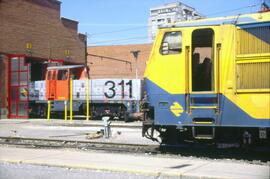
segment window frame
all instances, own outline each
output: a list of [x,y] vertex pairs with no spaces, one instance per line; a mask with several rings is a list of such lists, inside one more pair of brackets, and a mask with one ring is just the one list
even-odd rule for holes
[[[183,45],[182,46],[183,39],[182,41],[183,37],[182,39],[183,34],[181,30],[175,30],[173,31],[168,31],[163,34],[162,40],[160,44],[159,51],[159,52],[162,56],[171,55],[177,55],[182,53]],[[163,53],[163,44],[165,43],[164,41],[167,36],[167,34],[171,34],[172,33],[180,33],[181,38],[180,45],[181,43],[180,49],[179,51],[175,51],[175,53],[170,53],[169,44],[167,41],[168,45],[168,54]]]
[[69,73],[67,69],[60,69],[62,70],[58,70],[57,79],[57,80],[61,81],[65,81],[69,79],[69,77],[68,73]]
[[53,73],[49,70],[47,73],[47,80],[51,80],[52,74]]

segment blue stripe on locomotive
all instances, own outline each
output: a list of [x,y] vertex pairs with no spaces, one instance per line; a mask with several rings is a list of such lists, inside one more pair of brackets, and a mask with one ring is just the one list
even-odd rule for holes
[[[220,113],[217,115],[214,109],[193,109],[191,114],[188,114],[186,110],[187,108],[185,100],[185,94],[170,94],[164,90],[159,87],[148,79],[145,79],[145,88],[147,95],[149,104],[154,107],[154,121],[155,125],[170,125],[174,126],[197,125],[192,122],[193,118],[213,118],[216,122],[212,125],[221,126],[249,127],[270,127],[270,119],[255,119],[253,118],[233,103],[227,98],[223,95],[220,96]],[[174,102],[178,102],[182,106],[184,110],[182,114],[178,117],[173,114],[170,109]]]

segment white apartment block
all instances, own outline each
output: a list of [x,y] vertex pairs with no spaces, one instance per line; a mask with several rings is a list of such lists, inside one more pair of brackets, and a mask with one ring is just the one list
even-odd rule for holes
[[150,11],[150,16],[148,22],[148,34],[149,40],[151,43],[154,39],[156,35],[157,30],[159,26],[164,26],[164,25],[182,21],[202,18],[203,16],[201,15],[193,8],[180,2],[176,2],[174,3],[170,3],[155,7],[151,8]]

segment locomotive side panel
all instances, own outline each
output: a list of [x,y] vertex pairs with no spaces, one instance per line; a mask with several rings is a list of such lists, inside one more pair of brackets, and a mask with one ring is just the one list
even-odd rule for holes
[[[89,94],[90,111],[93,118],[99,118],[103,115],[110,115],[113,117],[128,120],[128,118],[135,117],[138,115],[140,106],[141,94],[142,89],[141,84],[141,80],[137,79],[93,79],[88,82],[89,86],[88,90]],[[30,101],[31,116],[35,116],[46,117],[47,106],[46,89],[46,81],[37,81],[31,83],[29,87],[30,97]],[[73,111],[77,114],[86,114],[86,89],[87,80],[73,80],[72,82],[73,88],[72,92],[73,96]],[[63,115],[64,109],[64,100],[51,100],[51,111],[56,114],[60,114]],[[69,111],[69,100],[67,100],[67,107]],[[63,86],[61,90],[67,90]]]
[[[246,119],[257,119],[256,123],[249,122],[248,120],[242,119],[241,122],[243,126],[266,126],[270,124],[269,120],[270,116],[269,105],[270,107],[270,85],[269,81],[270,71],[270,23],[260,23],[237,26],[235,31],[236,43],[234,60],[230,66],[224,66],[224,69],[232,69],[231,73],[228,73],[228,76],[225,82],[224,91],[226,97],[227,103],[233,103],[241,111],[247,115]],[[231,117],[224,114],[224,118],[227,119],[226,123],[228,124]],[[225,111],[231,111],[228,104],[224,106],[228,109]]]
[[[183,24],[175,27],[160,29],[147,64],[145,75],[145,87],[147,95],[143,131],[144,135],[154,140],[154,132],[149,132],[148,129],[156,130],[160,133],[161,139],[165,142],[171,139],[187,138],[195,140],[203,139],[212,140],[217,139],[235,141],[243,138],[243,143],[250,143],[251,138],[260,139],[263,141],[270,135],[270,88],[269,79],[270,73],[269,69],[270,59],[270,13],[246,15],[237,18],[233,17],[212,19],[192,22],[187,25]],[[166,34],[170,33],[182,33],[176,40],[181,43],[181,50],[176,53],[168,53],[176,41],[171,37],[172,42],[166,43]],[[207,50],[206,54],[201,50]],[[205,25],[213,23],[210,26]],[[204,60],[199,56],[203,56]]]
[[[92,79],[94,80],[89,80],[89,99],[94,100],[107,101],[122,100],[126,101],[139,100],[141,99],[141,80],[135,79]],[[86,98],[86,80],[74,80],[73,83],[73,92],[74,100],[85,100]]]
[[[186,114],[182,112],[186,108],[185,101],[185,94],[186,90],[185,77],[186,73],[185,62],[186,55],[185,48],[188,44],[190,40],[187,36],[188,31],[184,29],[176,28],[174,29],[161,29],[157,37],[151,53],[150,55],[150,59],[147,63],[147,67],[145,71],[145,88],[147,95],[148,101],[152,108],[152,112],[154,116],[154,123],[157,125],[181,125],[184,121]],[[171,108],[174,108],[174,103],[178,105],[175,106],[175,111],[180,110],[182,115],[175,115],[171,112]],[[163,47],[163,42],[165,42]]]
[[45,101],[46,99],[46,83],[43,79],[42,81],[38,81],[32,82],[29,83],[29,101]]
[[[139,112],[141,96],[142,87],[141,86],[141,80],[137,79],[94,79],[89,81],[89,89],[90,111],[93,118],[99,118],[104,115],[108,115],[113,117],[122,119],[127,120],[130,118],[137,118]],[[74,101],[81,101],[82,105],[80,109],[83,114],[86,110],[85,102],[86,98],[86,84],[87,84],[86,80],[74,80],[73,83],[74,88],[73,89],[73,97]]]

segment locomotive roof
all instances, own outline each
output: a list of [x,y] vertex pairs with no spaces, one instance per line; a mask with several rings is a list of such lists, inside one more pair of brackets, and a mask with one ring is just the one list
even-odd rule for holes
[[58,69],[59,70],[66,69],[81,68],[86,66],[82,65],[64,65],[62,66],[56,66],[48,67],[47,70],[54,70]]
[[262,22],[269,22],[270,14],[270,12],[261,12],[263,13],[247,14],[240,15],[234,16],[227,16],[223,17],[209,18],[194,20],[185,21],[172,24],[168,24],[163,26],[158,27],[160,28],[164,28],[183,27],[204,26],[221,25],[226,24],[230,24],[239,25],[255,23]]

